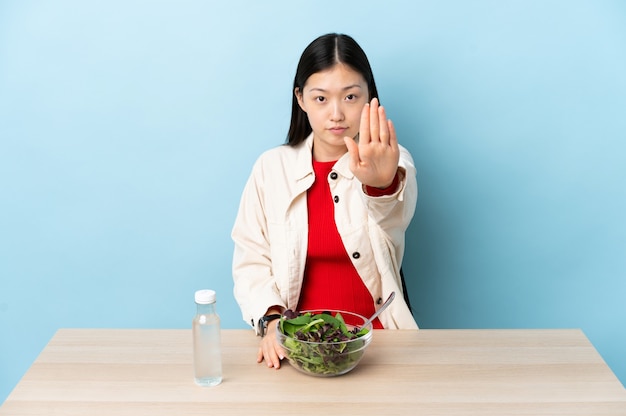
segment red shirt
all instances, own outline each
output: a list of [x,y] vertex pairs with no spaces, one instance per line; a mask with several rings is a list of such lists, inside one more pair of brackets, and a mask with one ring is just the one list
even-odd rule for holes
[[[322,162],[312,161],[316,179],[307,195],[309,229],[307,258],[303,283],[298,308],[300,310],[317,310],[334,309],[347,311],[359,314],[367,318],[375,312],[374,301],[369,291],[356,271],[339,235],[334,219],[334,203],[329,184],[327,179],[335,162]],[[377,318],[374,322],[374,328],[382,328],[382,325]]]

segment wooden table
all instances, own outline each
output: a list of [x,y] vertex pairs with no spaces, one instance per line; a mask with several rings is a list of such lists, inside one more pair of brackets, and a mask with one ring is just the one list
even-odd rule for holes
[[349,374],[333,378],[318,378],[298,373],[285,362],[280,370],[269,369],[263,364],[256,364],[257,339],[251,330],[222,330],[224,380],[220,386],[207,388],[197,387],[192,378],[191,334],[190,330],[63,329],[58,331],[0,409],[0,416],[45,415],[186,415],[428,415],[626,415],[626,391],[581,331],[577,330],[439,330],[375,331],[372,342],[359,366]]

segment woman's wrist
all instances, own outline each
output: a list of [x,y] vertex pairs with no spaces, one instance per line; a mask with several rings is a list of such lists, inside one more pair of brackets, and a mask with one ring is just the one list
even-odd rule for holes
[[364,190],[367,195],[372,196],[381,196],[390,195],[396,192],[400,181],[400,170],[398,169],[392,181],[388,186],[384,187],[374,187],[366,185],[364,186]]
[[278,325],[279,320],[274,320],[270,322],[269,322],[267,326],[267,331],[269,332],[273,331],[272,332],[276,330]]

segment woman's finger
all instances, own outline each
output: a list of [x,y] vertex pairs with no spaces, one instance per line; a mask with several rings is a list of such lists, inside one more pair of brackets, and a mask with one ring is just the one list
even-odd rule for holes
[[389,126],[385,110],[383,106],[379,106],[377,115],[379,126],[379,139],[382,144],[388,145],[390,141],[390,133]]
[[395,129],[395,127],[391,120],[387,120],[387,122],[389,133],[389,143],[392,148],[396,148],[398,147],[397,136]]
[[363,106],[361,117],[359,132],[359,138],[358,140],[359,144],[365,143],[365,144],[369,143],[370,139],[370,107],[369,102]]
[[379,141],[380,139],[379,135],[380,133],[379,116],[378,112],[379,106],[379,102],[377,98],[371,100],[370,106],[369,123],[370,132],[369,130],[370,137],[370,141]]

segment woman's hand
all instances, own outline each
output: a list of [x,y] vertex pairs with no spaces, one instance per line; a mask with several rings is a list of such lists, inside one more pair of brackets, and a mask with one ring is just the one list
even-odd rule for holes
[[395,129],[391,121],[387,119],[384,108],[379,105],[378,99],[374,98],[371,103],[364,106],[361,117],[358,143],[352,138],[345,136],[344,140],[350,155],[350,169],[361,183],[370,187],[387,188],[392,184],[398,168],[399,152]]
[[257,357],[257,362],[260,363],[264,360],[269,368],[280,369],[281,361],[284,358],[285,354],[277,339],[276,335],[278,320],[274,320],[269,322],[267,328],[265,336],[261,340],[259,350]]

